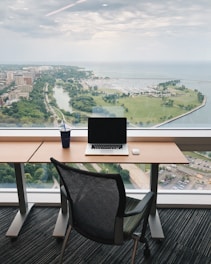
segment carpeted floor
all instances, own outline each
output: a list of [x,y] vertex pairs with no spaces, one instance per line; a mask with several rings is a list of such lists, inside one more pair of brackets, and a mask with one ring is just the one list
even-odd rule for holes
[[[159,209],[160,217],[165,235],[165,239],[159,243],[150,238],[150,234],[148,229],[147,235],[151,251],[151,256],[146,260],[143,255],[143,248],[141,244],[138,249],[136,259],[136,263],[143,264],[211,264],[211,215],[209,209]],[[7,230],[17,211],[17,208],[7,207],[0,207],[0,264],[53,264],[58,262],[62,241],[54,238],[52,234],[59,208],[34,207],[27,219],[22,229],[18,238],[12,239],[5,236]],[[132,251],[132,240],[121,246],[102,245],[86,239],[73,231],[70,238],[64,257],[64,263],[81,264],[123,264],[130,263],[130,259]]]

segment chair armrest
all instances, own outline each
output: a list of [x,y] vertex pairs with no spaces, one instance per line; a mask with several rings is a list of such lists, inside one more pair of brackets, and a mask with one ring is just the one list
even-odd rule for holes
[[141,213],[145,213],[144,212],[148,206],[151,206],[153,197],[154,197],[154,193],[152,192],[148,192],[144,197],[136,206],[133,210],[128,211],[124,213],[124,217],[126,217],[136,215]]

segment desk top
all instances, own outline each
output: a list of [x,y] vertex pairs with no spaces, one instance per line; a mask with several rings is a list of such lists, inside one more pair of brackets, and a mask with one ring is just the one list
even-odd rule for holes
[[[29,162],[36,162],[45,163],[50,162],[50,157],[53,157],[58,160],[62,162],[79,163],[161,163],[165,164],[176,163],[188,163],[187,159],[180,150],[175,143],[171,142],[128,142],[129,152],[129,156],[85,156],[86,142],[70,142],[70,149],[63,149],[60,142],[44,142],[43,143],[30,159]],[[132,148],[140,148],[140,155],[132,155]]]
[[3,163],[9,162],[20,163],[28,162],[28,161],[35,152],[39,147],[41,144],[41,142],[0,142],[0,162]]

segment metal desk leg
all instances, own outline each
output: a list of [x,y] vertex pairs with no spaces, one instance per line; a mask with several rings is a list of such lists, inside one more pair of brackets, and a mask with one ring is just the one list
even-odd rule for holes
[[17,163],[14,164],[15,171],[17,188],[19,203],[19,210],[16,215],[6,234],[6,236],[13,237],[17,237],[29,213],[34,204],[32,203],[28,203],[27,201],[27,197],[25,183],[24,173],[24,169],[23,164]]
[[53,236],[56,237],[63,237],[65,236],[68,224],[69,215],[68,210],[68,202],[65,196],[64,196],[61,191],[61,208],[58,215],[55,227],[53,232]]
[[164,239],[164,235],[158,212],[156,208],[157,200],[157,196],[158,178],[159,168],[159,164],[152,164],[151,166],[151,170],[150,181],[151,191],[155,193],[155,197],[154,198],[152,207],[149,218],[149,224],[152,238],[157,239],[159,240]]

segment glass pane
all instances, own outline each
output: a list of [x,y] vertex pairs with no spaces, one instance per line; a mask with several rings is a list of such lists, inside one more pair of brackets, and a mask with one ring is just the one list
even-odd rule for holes
[[0,163],[0,188],[16,188],[16,180],[14,168],[13,164],[7,163]]
[[87,116],[127,116],[129,127],[210,127],[210,111],[211,59],[210,40],[211,6],[209,0],[182,1],[133,1],[129,0],[100,2],[96,0],[88,1],[76,1],[70,4],[68,0],[58,1],[10,1],[0,4],[1,10],[0,32],[1,36],[0,49],[1,55],[0,76],[0,127],[57,127],[61,125],[61,121],[65,120],[69,126],[86,126]]
[[[204,74],[210,68],[211,64],[204,64],[200,63],[190,64],[171,64],[148,64],[141,63],[123,63],[120,65],[110,63],[106,64],[109,70],[112,68],[116,76],[112,78],[112,74],[103,76],[103,71],[96,76],[94,71],[81,70],[77,68],[69,66],[52,66],[50,69],[39,72],[38,67],[30,67],[18,66],[15,71],[7,70],[3,65],[1,71],[5,84],[0,91],[0,114],[1,118],[0,127],[59,127],[63,119],[71,127],[87,126],[87,116],[123,116],[127,117],[129,127],[206,127],[210,126],[209,104],[208,104],[211,80],[210,74]],[[193,72],[192,77],[187,75],[190,70]],[[31,84],[26,84],[25,79],[30,80]],[[8,76],[14,76],[9,83]],[[152,71],[151,77],[146,76],[150,71]],[[132,70],[134,77],[128,76]],[[93,64],[91,68],[95,68],[98,66]],[[121,77],[124,71],[125,76]],[[203,76],[199,75],[203,71]]]
[[41,163],[37,164],[27,163],[26,165],[25,163],[24,170],[25,174],[26,186],[28,188],[42,188],[59,189],[60,187],[58,175],[54,167],[50,163],[40,164]]
[[[211,152],[184,152],[190,163],[189,165],[179,164],[161,164],[159,167],[158,190],[173,190],[177,191],[196,190],[200,191],[203,190],[211,190]],[[70,165],[80,169],[106,173],[120,173],[124,182],[126,190],[140,189],[145,190],[149,189],[150,183],[150,164],[100,164],[81,163],[79,164],[72,164]],[[26,163],[24,167],[26,184],[27,188],[48,188],[59,189],[59,177],[54,167],[50,164],[38,164]],[[0,166],[0,188],[16,188],[16,179],[13,164],[3,163]]]
[[161,165],[159,173],[159,190],[163,190],[167,189],[183,191],[190,190],[195,190],[199,191],[206,190],[211,190],[211,152],[185,152],[185,154],[188,159],[190,163],[189,165],[174,164],[170,165]]
[[[0,3],[1,16],[0,29],[1,38],[0,45],[0,128],[33,127],[60,127],[64,120],[69,127],[87,127],[87,116],[126,116],[130,128],[210,128],[211,122],[211,106],[210,102],[211,84],[211,56],[210,41],[211,7],[210,0],[178,1],[128,0],[122,1],[116,0],[103,2],[95,0],[88,1],[84,0],[70,2],[66,0],[58,1],[25,1],[9,1]],[[159,188],[170,189],[210,189],[209,158],[208,152],[199,159],[190,155],[191,163],[188,170],[187,166],[161,165],[159,180]],[[36,187],[53,187],[58,185],[55,172],[47,165],[31,165],[25,164],[27,186],[31,188]],[[149,166],[135,165],[128,168],[123,168],[123,175],[127,178],[127,169],[131,173],[138,169],[145,180],[140,182],[130,179],[125,182],[128,188],[145,188],[149,181]],[[9,164],[1,164],[0,183],[2,187],[16,186],[13,166]],[[111,168],[102,167],[103,171]]]

